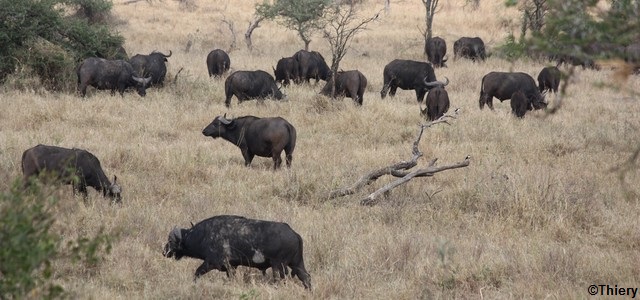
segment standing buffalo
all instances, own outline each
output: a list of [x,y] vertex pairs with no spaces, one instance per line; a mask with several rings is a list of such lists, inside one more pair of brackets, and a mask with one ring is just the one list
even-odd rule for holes
[[252,99],[263,99],[271,96],[281,100],[284,96],[277,86],[273,77],[265,71],[259,70],[255,71],[237,71],[231,74],[225,81],[225,93],[226,97],[225,102],[226,107],[230,107],[231,102],[231,98],[235,95],[240,102]]
[[245,160],[245,165],[249,166],[255,155],[262,157],[272,157],[274,164],[273,169],[279,169],[282,161],[281,156],[283,149],[286,154],[286,165],[290,168],[292,161],[292,154],[295,148],[296,140],[296,130],[289,122],[284,119],[279,117],[271,118],[260,118],[252,116],[245,116],[229,120],[222,116],[217,116],[202,132],[204,136],[209,136],[215,138],[221,137],[239,147]]
[[522,91],[528,100],[527,105],[528,110],[545,108],[547,104],[544,101],[544,97],[540,92],[533,78],[529,74],[518,72],[513,73],[505,72],[491,72],[482,77],[481,89],[479,103],[481,110],[486,103],[489,108],[493,110],[493,106],[492,101],[494,97],[498,98],[501,102],[512,97],[515,92]]
[[444,83],[436,80],[434,70],[429,63],[409,60],[404,60],[396,59],[386,65],[383,72],[384,84],[380,94],[384,100],[388,91],[392,98],[395,94],[398,87],[404,90],[415,90],[417,101],[421,103],[425,95],[428,90],[437,86],[447,86],[448,80]]
[[364,92],[367,85],[367,79],[359,70],[351,70],[349,71],[342,71],[338,72],[335,81],[335,91],[333,91],[333,81],[332,79],[328,79],[326,84],[323,88],[320,93],[326,96],[331,96],[333,92],[333,95],[343,95],[352,98],[358,105],[362,105]]
[[227,53],[223,50],[219,49],[215,49],[210,52],[207,57],[206,62],[209,76],[222,76],[225,72],[229,70],[230,66],[230,59]]
[[146,88],[150,85],[151,77],[143,78],[138,77],[131,65],[127,62],[123,60],[108,60],[100,58],[93,57],[85,59],[76,69],[78,89],[82,97],[86,97],[86,90],[88,86],[92,86],[100,90],[111,90],[111,95],[115,95],[117,89],[122,97],[126,89],[130,87],[135,87],[139,95],[144,97],[146,94]]
[[320,80],[326,80],[331,76],[331,71],[325,61],[322,55],[316,51],[312,51],[300,50],[292,56],[298,61],[299,67],[299,73],[300,79],[308,83],[310,79],[315,79],[316,83]]
[[187,257],[202,259],[203,263],[195,270],[195,279],[214,269],[226,272],[230,277],[237,266],[244,266],[256,268],[263,272],[271,266],[275,280],[284,279],[287,272],[287,268],[291,268],[291,275],[299,278],[306,289],[311,289],[311,278],[304,265],[302,237],[297,233],[286,223],[249,219],[241,216],[225,215],[219,215],[204,220],[187,229],[173,228],[168,237],[168,241],[164,247],[163,256],[169,258],[173,257],[177,260]]
[[474,61],[478,59],[485,60],[486,58],[485,45],[481,38],[477,37],[469,38],[471,37],[463,37],[454,42],[454,61],[459,57],[469,58]]
[[74,192],[79,191],[83,196],[86,202],[88,195],[87,186],[92,187],[98,191],[103,193],[103,197],[110,197],[115,203],[121,203],[121,188],[117,183],[116,175],[112,184],[102,169],[99,159],[91,153],[85,150],[75,148],[71,149],[40,144],[23,152],[21,163],[22,170],[26,184],[30,178],[41,176],[41,174],[45,174],[57,181],[67,184],[72,184]]
[[445,62],[448,60],[445,58],[446,50],[446,44],[445,40],[439,37],[432,37],[434,38],[427,39],[425,43],[425,53],[428,60],[432,63],[434,68],[446,67]]
[[138,54],[134,56],[130,59],[130,62],[136,72],[142,76],[146,77],[150,76],[152,79],[151,83],[154,85],[158,85],[163,86],[165,77],[167,72],[166,64],[168,56],[169,58],[172,54],[171,50],[167,56],[160,52],[154,51],[148,55],[144,55]]
[[560,83],[561,73],[559,69],[554,66],[549,66],[551,67],[546,67],[541,70],[537,78],[538,82],[539,90],[541,93],[547,90],[557,93],[558,88]]
[[294,81],[296,83],[300,82],[299,68],[299,64],[297,60],[293,57],[283,57],[278,61],[275,69],[274,70],[275,80],[286,86],[290,85],[290,81]]
[[443,116],[448,110],[450,106],[450,103],[447,91],[442,87],[438,86],[430,90],[427,95],[425,100],[426,104],[425,110],[420,111],[422,115],[427,117],[427,120],[434,121]]
[[511,99],[510,105],[512,110],[512,113],[518,117],[519,118],[523,118],[527,111],[530,110],[529,100],[528,99],[522,91],[523,90],[518,90],[512,94]]

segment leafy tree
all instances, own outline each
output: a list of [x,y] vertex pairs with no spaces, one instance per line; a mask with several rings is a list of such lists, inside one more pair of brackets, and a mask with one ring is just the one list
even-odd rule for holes
[[[69,75],[73,70],[77,62],[86,57],[91,56],[110,58],[123,43],[124,39],[111,31],[99,16],[105,16],[111,10],[111,2],[104,0],[0,0],[0,69],[0,81],[4,81],[8,75],[13,73],[18,69],[27,69],[33,71],[49,89],[64,89],[64,83],[68,82],[67,78],[59,75]],[[69,14],[68,11],[75,11],[75,14]]]
[[277,21],[281,25],[291,30],[296,31],[305,45],[305,50],[309,50],[309,45],[311,41],[311,35],[316,31],[320,30],[324,27],[326,18],[323,18],[325,9],[332,3],[332,0],[275,0],[271,3],[267,1],[256,5],[256,16]]
[[62,287],[53,283],[52,276],[54,272],[53,262],[60,259],[69,259],[83,263],[87,267],[94,267],[102,260],[102,254],[110,252],[111,242],[110,236],[100,232],[93,238],[82,237],[77,240],[69,242],[67,246],[61,244],[62,237],[54,231],[55,216],[51,210],[58,201],[51,193],[43,189],[37,184],[30,184],[26,190],[20,180],[16,180],[9,191],[0,191],[0,246],[0,299],[19,299],[27,297],[47,299],[56,298],[64,294]]

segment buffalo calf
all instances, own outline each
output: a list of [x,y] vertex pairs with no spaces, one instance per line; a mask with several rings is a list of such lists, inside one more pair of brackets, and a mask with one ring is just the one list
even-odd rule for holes
[[359,70],[351,70],[349,71],[342,71],[338,72],[335,81],[335,86],[333,86],[333,80],[329,79],[323,88],[320,93],[326,96],[343,95],[353,99],[358,105],[362,105],[363,101],[363,97],[367,84],[367,79]]
[[195,279],[214,269],[225,272],[229,277],[237,266],[244,266],[256,268],[264,272],[267,268],[272,268],[274,279],[284,279],[287,272],[287,268],[291,268],[291,275],[299,278],[307,289],[311,289],[311,278],[305,267],[303,257],[303,238],[291,228],[288,224],[284,223],[251,219],[239,216],[227,215],[221,215],[206,219],[187,229],[174,228],[169,234],[168,241],[164,247],[163,256],[178,260],[184,257],[202,259],[203,263],[195,270]]
[[560,83],[561,73],[559,69],[554,66],[550,67],[546,67],[541,70],[537,78],[539,86],[539,90],[542,94],[545,90],[552,91],[556,94]]
[[103,197],[108,197],[117,203],[121,203],[121,188],[117,183],[116,175],[112,184],[102,169],[99,159],[91,153],[85,150],[75,148],[71,149],[40,144],[23,152],[21,164],[25,182],[26,184],[33,177],[41,176],[43,173],[56,181],[68,184],[72,184],[74,192],[78,191],[84,196],[85,202],[88,197],[87,186],[92,187],[98,191],[103,193]]
[[237,71],[231,74],[225,81],[225,106],[230,108],[231,102],[231,98],[235,95],[238,99],[239,103],[251,99],[263,99],[269,97],[274,97],[277,99],[281,99],[285,97],[277,86],[273,77],[267,72],[260,70],[254,71]]
[[447,91],[442,87],[437,87],[430,90],[426,97],[426,105],[425,109],[421,111],[422,115],[427,117],[428,120],[432,121],[436,120],[444,115],[448,110],[450,106],[450,103]]
[[529,100],[521,90],[517,90],[519,91],[514,92],[511,97],[511,101],[510,105],[512,110],[512,113],[519,118],[523,118],[529,108]]
[[239,147],[245,160],[245,165],[249,166],[254,156],[267,157],[272,157],[274,170],[280,168],[282,160],[280,155],[284,149],[286,155],[286,163],[287,167],[291,166],[293,152],[295,148],[296,140],[296,130],[289,122],[284,119],[279,117],[271,118],[260,118],[252,116],[239,117],[231,120],[227,119],[225,116],[218,116],[202,131],[203,135],[215,138],[221,137]]
[[230,66],[230,59],[228,54],[224,50],[218,49],[213,49],[208,55],[206,61],[209,76],[211,77],[215,76],[216,77],[222,76],[225,72],[229,70]]

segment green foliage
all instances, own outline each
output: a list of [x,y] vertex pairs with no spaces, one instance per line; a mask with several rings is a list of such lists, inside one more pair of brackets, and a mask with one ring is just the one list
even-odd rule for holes
[[540,32],[533,32],[529,42],[533,51],[541,53],[552,53],[558,55],[570,55],[580,58],[586,58],[621,57],[622,53],[618,46],[625,46],[640,38],[640,12],[638,0],[616,0],[610,9],[604,10],[597,8],[598,0],[548,0],[548,11],[545,20],[545,24]]
[[45,298],[54,297],[60,294],[62,289],[50,282],[52,274],[51,258],[56,255],[59,244],[59,237],[50,232],[54,219],[49,210],[55,204],[56,199],[45,196],[35,185],[31,186],[30,197],[20,191],[22,184],[16,180],[10,192],[4,192],[0,193],[0,253],[0,298],[21,298],[37,289],[42,293]]
[[[125,42],[122,37],[114,33],[105,24],[98,22],[111,10],[111,2],[104,0],[0,0],[0,69],[0,81],[4,81],[8,75],[13,73],[17,69],[29,69],[38,76],[47,88],[58,89],[65,89],[68,77],[74,76],[73,71],[76,62],[90,56],[108,57]],[[68,15],[65,11],[75,10],[76,14]]]
[[519,59],[527,55],[527,48],[526,44],[522,41],[517,41],[514,35],[510,33],[510,35],[506,37],[505,42],[497,47],[495,51],[496,56],[507,60],[512,61]]
[[95,267],[102,260],[102,255],[109,252],[111,248],[111,237],[101,231],[93,238],[80,237],[78,240],[69,242],[68,248],[61,247],[62,237],[54,231],[55,216],[51,211],[59,200],[34,182],[25,187],[21,180],[16,180],[9,191],[0,191],[0,250],[0,299],[16,299],[28,297],[49,299],[61,296],[64,291],[61,287],[53,283],[53,261],[69,258],[83,263],[89,267]]
[[308,49],[308,44],[311,42],[310,37],[313,32],[322,29],[326,21],[323,18],[325,8],[331,4],[332,0],[276,0],[272,3],[266,1],[260,4],[256,4],[256,15],[263,17],[267,19],[276,20],[281,25],[291,30],[296,31],[305,44],[305,49]]

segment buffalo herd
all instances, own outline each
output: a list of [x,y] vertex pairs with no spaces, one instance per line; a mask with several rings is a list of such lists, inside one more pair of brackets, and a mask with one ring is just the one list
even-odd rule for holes
[[[228,215],[221,215],[204,220],[187,229],[175,228],[170,232],[162,255],[178,259],[189,257],[204,260],[195,272],[195,279],[214,269],[226,272],[230,277],[237,266],[254,267],[264,272],[271,267],[275,280],[289,274],[298,278],[306,289],[311,289],[311,278],[304,265],[302,237],[287,224]],[[280,87],[295,84],[309,84],[310,80],[327,82],[319,93],[329,97],[350,97],[358,106],[363,104],[368,79],[358,70],[337,71],[334,75],[320,52],[302,50],[278,60],[272,75],[262,70],[237,70],[231,73],[231,59],[224,50],[214,49],[207,55],[206,64],[209,77],[224,77],[225,107],[230,108],[232,96],[236,96],[239,103],[253,99],[285,99]],[[122,190],[115,175],[112,183],[105,174],[98,158],[86,150],[43,145],[38,145],[23,152],[21,165],[26,187],[36,179],[72,184],[74,193],[79,191],[86,201],[88,194],[87,187],[92,187],[116,203],[122,203]],[[414,91],[422,115],[431,122],[441,118],[451,106],[449,94],[445,88],[449,83],[448,77],[443,81],[437,79],[434,68],[447,68],[446,41],[439,36],[426,39],[424,49],[428,62],[396,58],[385,65],[382,73],[383,85],[380,94],[382,99],[395,96],[398,89]],[[274,171],[281,167],[283,150],[287,167],[291,168],[297,135],[293,125],[281,117],[260,118],[251,115],[227,119],[226,115],[215,117],[202,131],[203,136],[223,139],[239,147],[246,167],[250,165],[255,156],[272,158]],[[133,88],[143,97],[150,86],[163,87],[167,71],[167,59],[173,55],[155,51],[147,55],[138,54],[128,59],[122,47],[123,59],[111,60],[95,57],[86,58],[76,67],[78,92],[84,98],[88,85],[100,90],[110,90],[113,96],[117,90],[122,97],[126,89]],[[493,111],[493,97],[503,101],[509,99],[512,113],[522,119],[527,111],[546,108],[545,93],[551,92],[557,93],[561,76],[558,66],[562,64],[580,65],[584,68],[597,68],[592,61],[565,55],[549,57],[558,65],[544,68],[539,72],[536,82],[531,75],[521,72],[488,72],[480,81],[479,109],[483,109],[486,104]],[[478,37],[462,37],[453,43],[454,61],[461,57],[476,62],[485,61],[487,57],[484,41]],[[640,61],[640,44],[633,44],[624,49],[628,56]]]

